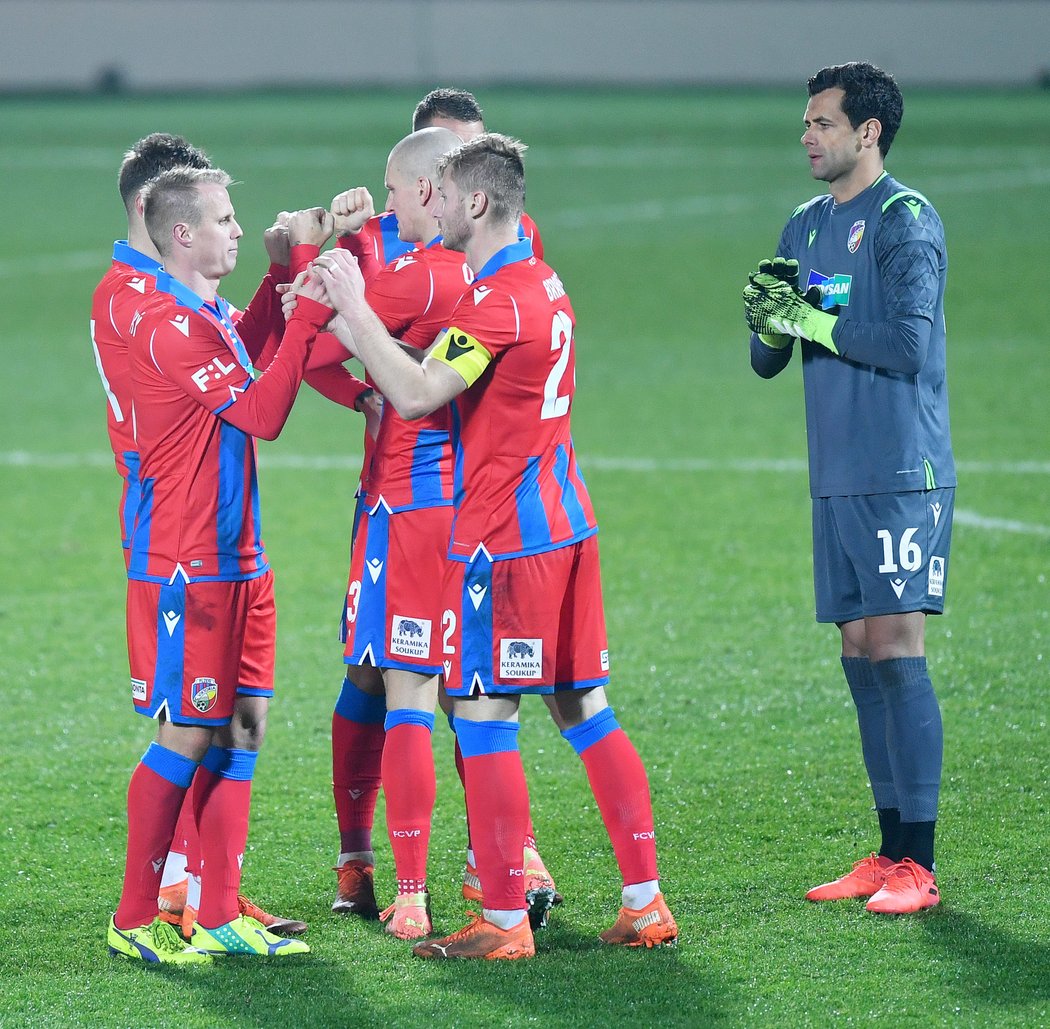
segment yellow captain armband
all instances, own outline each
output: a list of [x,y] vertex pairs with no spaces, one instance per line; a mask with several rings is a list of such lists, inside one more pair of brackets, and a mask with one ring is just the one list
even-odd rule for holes
[[484,372],[492,360],[492,354],[476,339],[467,333],[452,326],[437,341],[428,356],[428,360],[438,360],[455,370],[465,381],[468,387],[473,385]]

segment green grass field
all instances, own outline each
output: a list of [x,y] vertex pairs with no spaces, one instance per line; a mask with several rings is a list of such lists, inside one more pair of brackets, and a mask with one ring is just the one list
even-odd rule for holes
[[[360,422],[304,390],[279,442],[262,445],[265,536],[279,586],[279,686],[257,779],[245,890],[271,909],[307,919],[313,955],[294,964],[238,962],[171,975],[107,959],[103,931],[119,894],[125,839],[124,790],[153,727],[130,711],[123,619],[123,572],[116,527],[118,480],[108,456],[103,399],[87,336],[89,298],[123,226],[114,173],[125,146],[153,129],[183,132],[242,182],[233,196],[250,244],[223,293],[245,302],[264,266],[260,235],[278,209],[327,203],[338,190],[364,182],[379,196],[387,150],[405,131],[416,92],[4,102],[0,114],[4,223],[0,255],[4,389],[0,444],[0,1026],[603,1026],[1050,1025],[1050,951],[1047,686],[1050,681],[1050,375],[1045,222],[1050,169],[1050,101],[1045,93],[913,93],[888,168],[934,201],[947,227],[951,268],[947,304],[953,431],[960,476],[947,613],[927,628],[931,671],[942,702],[946,740],[938,859],[943,905],[917,918],[877,920],[856,903],[805,905],[802,893],[878,845],[851,703],[837,661],[836,632],[813,622],[808,498],[799,364],[771,383],[750,372],[739,291],[757,260],[771,254],[786,215],[814,192],[800,145],[802,92],[481,92],[490,126],[528,141],[529,209],[577,309],[578,381],[574,437],[600,519],[613,674],[610,698],[649,766],[666,893],[682,928],[676,952],[607,952],[594,939],[618,907],[618,875],[580,765],[537,701],[524,704],[522,745],[541,847],[565,897],[531,962],[447,966],[420,962],[378,927],[330,914],[337,840],[330,790],[329,718],[343,672],[335,634],[360,446]],[[447,730],[435,730],[439,783],[430,879],[438,930],[461,925],[462,803]],[[376,833],[382,902],[392,895],[392,867],[380,812]]]

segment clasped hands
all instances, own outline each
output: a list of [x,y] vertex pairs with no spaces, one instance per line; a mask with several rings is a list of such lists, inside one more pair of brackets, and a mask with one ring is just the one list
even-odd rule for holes
[[796,338],[803,338],[818,343],[838,355],[832,333],[838,317],[820,309],[821,297],[819,287],[814,286],[804,295],[798,286],[799,270],[798,261],[779,258],[761,261],[757,270],[749,275],[749,282],[743,291],[745,317],[749,326],[766,346],[777,349],[785,348]]

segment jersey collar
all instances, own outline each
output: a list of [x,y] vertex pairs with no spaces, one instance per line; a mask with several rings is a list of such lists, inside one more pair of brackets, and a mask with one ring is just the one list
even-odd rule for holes
[[532,242],[526,238],[506,246],[495,253],[476,274],[475,281],[493,274],[503,267],[507,265],[529,259],[533,256]]
[[128,265],[137,271],[156,276],[162,266],[159,262],[130,246],[126,240],[118,240],[114,242],[112,260]]
[[183,306],[204,316],[221,327],[242,366],[247,370],[251,363],[246,350],[232,322],[227,301],[217,295],[213,303],[208,303],[186,285],[174,278],[162,268],[158,268],[156,289],[173,297]]

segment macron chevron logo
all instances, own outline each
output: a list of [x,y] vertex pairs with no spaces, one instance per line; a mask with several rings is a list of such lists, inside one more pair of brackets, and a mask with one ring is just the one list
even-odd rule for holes
[[933,514],[935,527],[938,525],[942,507],[941,503],[934,503],[930,505],[930,507]]
[[904,580],[899,578],[890,581],[890,584],[899,600],[900,599],[908,580]]
[[159,873],[165,863],[166,857],[162,857],[155,860],[151,859],[151,863],[154,873]]
[[394,271],[398,271],[407,266],[416,263],[415,258],[408,253],[397,260],[394,267]]
[[384,562],[374,558],[365,563],[373,584],[376,584],[384,568]]
[[479,305],[491,292],[491,288],[483,285],[475,288],[473,292],[475,306]]
[[476,611],[478,610],[487,592],[487,587],[477,584],[473,584],[468,589],[470,599]]
[[188,315],[180,315],[170,320],[170,324],[188,338],[189,332]]
[[452,663],[450,659],[445,659],[443,663],[444,672],[446,680],[451,676]]
[[127,283],[128,286],[141,294],[145,293],[146,280],[144,277],[130,278]]
[[172,636],[175,629],[178,625],[182,616],[173,610],[172,611],[164,612],[163,616],[166,628],[170,637]]

